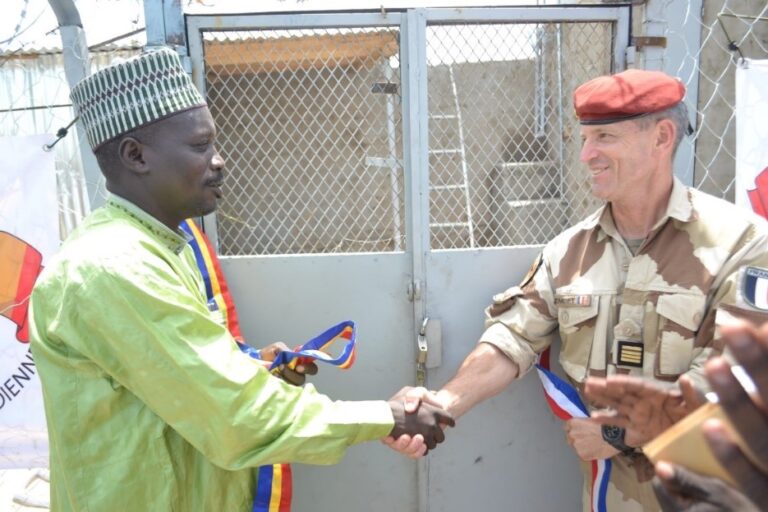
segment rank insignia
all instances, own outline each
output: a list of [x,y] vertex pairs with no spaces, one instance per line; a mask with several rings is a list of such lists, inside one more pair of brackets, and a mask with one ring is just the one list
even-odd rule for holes
[[768,269],[753,267],[747,267],[743,273],[742,290],[744,300],[752,306],[762,311],[768,311]]
[[644,348],[642,342],[623,341],[619,339],[618,344],[617,365],[630,366],[632,367],[643,368],[643,354]]

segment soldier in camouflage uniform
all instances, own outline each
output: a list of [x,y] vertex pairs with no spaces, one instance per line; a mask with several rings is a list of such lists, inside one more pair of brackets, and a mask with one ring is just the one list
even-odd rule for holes
[[[611,76],[598,77],[576,89],[573,102],[580,121],[583,144],[581,158],[589,169],[593,194],[607,202],[601,209],[549,242],[521,283],[495,296],[486,311],[486,330],[453,379],[435,394],[413,394],[425,401],[443,405],[457,417],[527,373],[544,350],[560,337],[559,360],[570,382],[580,391],[586,377],[624,373],[673,382],[685,373],[697,386],[706,386],[702,366],[707,359],[723,349],[718,327],[734,316],[764,322],[768,316],[744,301],[738,285],[747,267],[768,267],[768,227],[761,219],[727,202],[686,187],[672,175],[672,157],[689,124],[682,100],[686,89],[678,80],[658,72],[631,70]],[[650,482],[654,469],[636,447],[646,441],[628,432],[607,430],[587,419],[571,419],[564,424],[568,440],[582,460],[585,479],[583,508],[590,511],[590,460],[611,458],[613,465],[607,499],[608,511],[659,510]],[[399,451],[413,450],[418,440],[389,441]]]

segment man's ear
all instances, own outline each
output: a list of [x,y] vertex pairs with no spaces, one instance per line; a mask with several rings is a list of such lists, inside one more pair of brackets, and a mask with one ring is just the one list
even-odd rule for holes
[[670,153],[673,151],[676,137],[676,125],[669,119],[662,119],[657,122],[656,129],[656,148],[663,151],[669,151]]
[[118,155],[121,162],[126,168],[137,174],[146,174],[149,170],[148,166],[146,162],[144,153],[145,147],[140,141],[133,137],[128,136],[121,139],[118,149]]

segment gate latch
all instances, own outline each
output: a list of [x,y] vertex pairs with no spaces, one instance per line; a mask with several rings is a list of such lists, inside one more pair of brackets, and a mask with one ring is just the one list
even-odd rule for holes
[[417,347],[418,351],[417,356],[417,386],[424,386],[426,379],[426,365],[428,353],[428,346],[426,337],[427,325],[429,322],[429,317],[425,317],[422,323],[422,325],[417,338]]

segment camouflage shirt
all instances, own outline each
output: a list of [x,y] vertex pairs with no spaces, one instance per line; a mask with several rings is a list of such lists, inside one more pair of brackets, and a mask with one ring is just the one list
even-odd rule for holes
[[[521,376],[531,369],[538,355],[558,338],[562,341],[558,359],[571,382],[579,388],[586,377],[622,373],[674,382],[681,374],[689,374],[697,385],[704,388],[703,363],[723,348],[718,327],[734,317],[760,322],[768,320],[768,313],[750,305],[742,293],[741,281],[747,267],[768,268],[768,225],[762,219],[727,202],[689,188],[675,179],[667,210],[634,255],[618,231],[608,205],[554,239],[544,249],[521,284],[496,295],[486,311],[486,330],[479,341],[494,344],[519,365]],[[611,483],[621,491],[622,510],[634,510],[629,501],[647,509],[659,509],[649,485],[643,483],[651,478],[649,463],[618,455]]]

